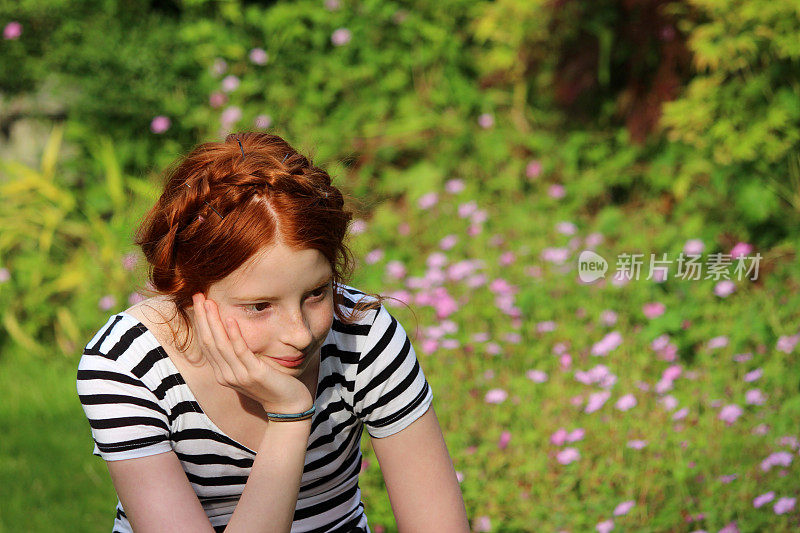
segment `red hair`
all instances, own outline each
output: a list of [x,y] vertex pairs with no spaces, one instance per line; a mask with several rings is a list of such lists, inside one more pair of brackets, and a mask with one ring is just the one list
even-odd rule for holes
[[[192,294],[206,292],[211,285],[232,273],[263,248],[280,241],[294,249],[315,249],[322,253],[331,265],[334,278],[334,312],[342,322],[349,323],[366,310],[379,308],[384,297],[373,294],[374,300],[363,300],[345,316],[338,305],[343,301],[337,286],[350,278],[353,266],[352,254],[344,241],[352,213],[344,208],[344,195],[331,182],[331,177],[277,135],[254,132],[227,135],[224,142],[201,143],[166,169],[163,193],[145,216],[135,235],[134,243],[141,248],[149,265],[148,278],[155,294],[165,295],[172,301],[185,324],[189,324],[187,308],[192,306]],[[178,348],[183,352],[188,342]]]

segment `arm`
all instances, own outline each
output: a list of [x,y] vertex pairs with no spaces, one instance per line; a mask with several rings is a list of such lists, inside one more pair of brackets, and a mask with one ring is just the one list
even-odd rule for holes
[[469,532],[470,528],[458,481],[434,410],[432,405],[426,413],[402,430],[388,437],[371,439],[372,446],[379,462],[398,529],[401,533],[429,531],[446,532]]
[[[229,533],[252,532],[289,532],[292,524],[304,463],[305,452],[311,427],[311,419],[291,422],[269,422],[242,495],[225,531]],[[133,459],[106,462],[118,496],[133,528],[137,533],[152,532],[202,532],[213,533],[213,529],[175,453],[171,452]]]

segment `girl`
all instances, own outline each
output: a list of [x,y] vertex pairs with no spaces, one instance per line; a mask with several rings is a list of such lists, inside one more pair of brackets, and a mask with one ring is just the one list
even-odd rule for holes
[[155,295],[111,317],[85,347],[77,371],[77,392],[91,427],[95,454],[105,460],[118,497],[114,532],[264,532],[370,532],[358,483],[362,459],[360,440],[364,426],[370,434],[399,531],[466,532],[469,527],[457,479],[432,404],[432,392],[403,327],[387,311],[380,296],[368,295],[344,283],[353,261],[343,241],[351,215],[329,175],[274,134],[246,133],[199,145],[168,171],[164,191],[141,225],[134,239],[149,263],[149,280]]

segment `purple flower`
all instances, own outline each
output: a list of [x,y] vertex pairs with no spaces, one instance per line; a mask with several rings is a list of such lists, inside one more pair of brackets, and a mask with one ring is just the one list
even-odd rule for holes
[[343,28],[339,28],[334,31],[331,36],[331,41],[334,46],[342,46],[346,44],[351,40],[352,36],[350,30]]
[[326,9],[330,11],[334,11],[339,9],[341,7],[340,0],[325,0],[324,4]]
[[661,398],[660,402],[665,409],[669,411],[673,410],[677,407],[678,403],[677,399],[671,395],[667,395]]
[[586,431],[582,428],[576,428],[567,434],[566,439],[567,442],[575,442],[583,439]]
[[775,503],[773,509],[776,514],[784,514],[794,509],[796,498],[782,497]]
[[265,65],[268,61],[269,57],[266,51],[261,48],[253,48],[249,54],[250,61],[255,64],[260,65]]
[[272,122],[271,116],[265,114],[261,114],[256,117],[254,124],[256,128],[261,129],[265,129],[269,128]]
[[458,205],[458,214],[460,218],[465,218],[469,217],[478,210],[477,204],[474,200]]
[[489,517],[485,516],[478,517],[474,526],[475,531],[480,532],[487,532],[491,531],[491,523]]
[[8,269],[4,267],[0,269],[0,283],[8,281],[10,278],[10,273]]
[[611,310],[603,310],[600,316],[600,320],[604,325],[609,326],[613,326],[617,321],[617,313]]
[[530,179],[534,179],[538,177],[541,173],[542,169],[542,165],[540,161],[536,160],[530,160],[526,166],[526,177]]
[[488,113],[482,113],[478,118],[478,124],[484,129],[491,128],[494,124],[494,116]]
[[565,428],[560,428],[552,434],[550,439],[551,443],[557,446],[563,445],[566,441],[568,433]]
[[212,74],[216,77],[218,77],[225,73],[227,69],[227,64],[225,60],[221,58],[216,58],[211,68]]
[[501,449],[505,449],[510,441],[511,439],[511,433],[506,430],[501,433],[501,435],[498,444],[498,448]]
[[504,389],[494,388],[496,389],[491,389],[486,393],[485,398],[485,403],[497,404],[501,403],[507,399],[508,394]]
[[21,36],[22,32],[22,26],[18,21],[13,21],[5,25],[3,35],[5,40],[13,40],[17,39]]
[[367,225],[365,221],[361,219],[356,219],[352,221],[350,228],[350,234],[357,235],[363,233],[367,230]]
[[577,232],[577,228],[574,223],[565,221],[556,224],[556,231],[564,235],[573,235]]
[[621,503],[617,506],[613,512],[613,516],[621,516],[627,514],[630,510],[630,509],[634,507],[635,503],[632,499]]
[[152,119],[150,127],[153,133],[160,134],[168,130],[171,124],[170,120],[167,116],[160,115]]
[[774,466],[782,466],[786,467],[790,465],[792,461],[792,454],[785,451],[779,451],[771,454],[761,462],[761,469],[765,472],[770,470]]
[[627,442],[627,447],[634,449],[641,449],[645,447],[648,443],[649,442],[645,440],[635,439],[636,440],[631,440]]
[[579,459],[580,455],[579,451],[575,448],[571,447],[567,447],[560,451],[558,453],[556,457],[558,462],[563,465],[569,464]]
[[439,243],[439,247],[443,250],[449,250],[453,248],[458,241],[458,237],[455,235],[447,235],[441,239]]
[[776,347],[777,350],[788,354],[792,352],[800,340],[800,333],[790,336],[780,336],[777,342]]
[[132,271],[135,267],[138,261],[138,257],[136,253],[130,252],[132,253],[125,254],[122,259],[122,264],[124,269],[128,271]]
[[732,294],[735,290],[735,285],[732,281],[728,280],[722,280],[717,283],[714,288],[714,293],[718,296],[724,298]]
[[774,491],[770,491],[760,495],[753,499],[753,505],[755,508],[759,508],[767,503],[771,502],[775,497]]
[[730,404],[723,407],[718,415],[719,419],[725,421],[729,425],[733,424],[742,414],[743,412],[739,406],[734,404]]
[[239,78],[233,75],[227,75],[222,81],[221,86],[223,91],[229,93],[235,90],[240,86],[240,82]]
[[707,344],[708,349],[714,349],[727,346],[729,341],[727,336],[718,336],[710,339]]
[[688,408],[684,407],[673,414],[672,419],[675,421],[681,420],[687,416],[689,411]]
[[548,247],[543,249],[540,255],[543,260],[557,264],[562,264],[568,260],[570,252],[567,248],[560,248]]

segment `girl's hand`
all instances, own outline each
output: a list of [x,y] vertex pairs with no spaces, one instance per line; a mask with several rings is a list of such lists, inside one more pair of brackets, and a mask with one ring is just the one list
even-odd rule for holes
[[204,355],[211,365],[216,378],[219,383],[259,402],[267,412],[290,414],[303,412],[309,409],[314,402],[309,390],[300,380],[281,371],[282,366],[266,357],[256,357],[247,346],[235,319],[229,318],[227,327],[222,323],[217,304],[198,293],[193,295],[194,309],[201,349]]

